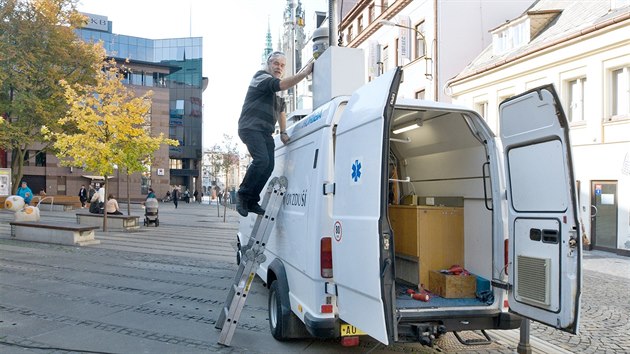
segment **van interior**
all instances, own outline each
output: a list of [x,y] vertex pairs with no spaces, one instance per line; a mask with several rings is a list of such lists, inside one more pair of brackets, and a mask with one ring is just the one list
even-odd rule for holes
[[[438,108],[424,109],[417,107],[417,102],[406,105],[399,100],[391,121],[389,166],[390,174],[388,209],[396,256],[397,309],[416,309],[442,307],[487,306],[493,303],[490,284],[493,272],[492,212],[489,177],[484,171],[487,154],[484,142],[493,133],[475,123],[476,117],[469,112]],[[430,300],[412,298],[410,292],[422,293],[424,289]]]

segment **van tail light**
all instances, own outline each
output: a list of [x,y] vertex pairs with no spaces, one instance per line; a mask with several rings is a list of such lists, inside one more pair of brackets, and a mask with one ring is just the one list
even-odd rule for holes
[[333,305],[331,304],[322,304],[321,307],[321,313],[333,313]]
[[320,243],[320,262],[321,278],[332,278],[333,276],[332,246],[332,237],[322,237]]
[[504,242],[504,270],[506,275],[508,275],[508,270],[509,252],[509,239],[505,239]]

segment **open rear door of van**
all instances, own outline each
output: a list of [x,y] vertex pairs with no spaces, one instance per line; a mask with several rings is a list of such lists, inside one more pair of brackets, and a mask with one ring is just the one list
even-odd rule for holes
[[386,212],[388,176],[387,171],[389,125],[401,75],[400,67],[386,73],[355,91],[342,114],[336,129],[335,156],[335,190],[333,200],[333,275],[337,288],[337,304],[340,319],[387,345],[393,337],[393,322],[391,290],[384,286],[384,279],[393,279],[393,246],[381,230],[389,228]]
[[553,85],[537,88],[500,103],[500,134],[504,149],[508,211],[509,249],[509,280],[511,287],[509,294],[510,311],[531,319],[571,333],[577,333],[581,287],[581,242],[578,236],[579,227],[575,185],[576,181],[573,172],[568,124]]

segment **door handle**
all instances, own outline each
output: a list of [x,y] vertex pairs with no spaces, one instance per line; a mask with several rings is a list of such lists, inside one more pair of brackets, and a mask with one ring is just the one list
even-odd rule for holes
[[591,218],[593,218],[597,216],[598,210],[596,206],[595,205],[591,205]]

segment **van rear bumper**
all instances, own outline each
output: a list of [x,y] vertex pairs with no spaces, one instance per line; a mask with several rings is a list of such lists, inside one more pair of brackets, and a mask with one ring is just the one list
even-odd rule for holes
[[508,312],[492,311],[477,311],[473,313],[460,312],[444,312],[430,316],[405,316],[398,326],[400,332],[407,332],[404,327],[414,327],[428,324],[441,325],[445,326],[446,332],[455,331],[478,330],[502,330],[519,328],[522,320],[520,316]]
[[305,313],[304,321],[307,331],[313,336],[319,338],[336,338],[340,336],[340,324],[338,318],[317,318],[313,316],[309,313]]

